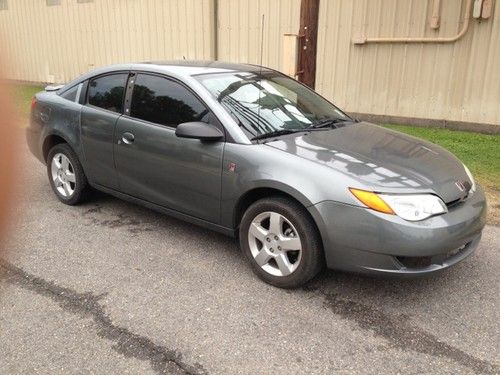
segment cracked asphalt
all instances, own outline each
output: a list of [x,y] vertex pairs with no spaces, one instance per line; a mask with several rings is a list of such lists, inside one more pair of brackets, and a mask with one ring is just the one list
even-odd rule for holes
[[410,373],[469,374],[473,373],[500,374],[500,254],[500,228],[488,226],[476,254],[445,273],[428,278],[412,280],[378,279],[327,271],[305,288],[292,291],[276,289],[258,280],[244,261],[234,240],[102,194],[97,194],[85,204],[73,208],[59,203],[49,188],[44,166],[28,155],[18,185],[30,187],[16,197],[17,210],[11,221],[13,235],[5,243],[10,252],[8,258],[0,261],[0,374],[140,373],[145,374],[323,374],[342,373],[385,374]]

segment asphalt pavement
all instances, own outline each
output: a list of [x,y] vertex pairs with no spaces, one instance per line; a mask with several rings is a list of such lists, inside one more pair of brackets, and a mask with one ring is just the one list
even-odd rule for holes
[[305,288],[291,291],[274,288],[256,278],[240,253],[235,240],[102,194],[97,194],[85,204],[71,208],[58,202],[49,187],[44,166],[28,155],[18,182],[17,207],[11,218],[11,237],[5,244],[10,253],[0,264],[0,374],[7,374],[149,374],[313,374],[356,373],[365,374],[428,373],[441,374],[500,373],[500,227],[486,227],[481,244],[474,255],[446,272],[428,278],[411,280],[378,279],[327,271]]

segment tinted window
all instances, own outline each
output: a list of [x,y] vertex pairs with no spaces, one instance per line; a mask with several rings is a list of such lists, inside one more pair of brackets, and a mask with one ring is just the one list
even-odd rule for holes
[[95,106],[111,111],[121,113],[123,108],[123,98],[128,74],[124,73],[123,74],[119,74],[103,76],[91,81],[90,80],[89,89],[88,103]]
[[208,117],[209,113],[205,106],[190,92],[183,86],[167,79],[155,76],[140,74],[136,79],[133,91],[131,107],[131,116],[151,122],[168,126],[175,127],[181,123],[195,121],[201,121],[208,122]]
[[71,101],[75,101],[76,100],[76,96],[78,92],[78,89],[81,84],[79,85],[77,85],[69,89],[68,90],[61,94],[61,97]]

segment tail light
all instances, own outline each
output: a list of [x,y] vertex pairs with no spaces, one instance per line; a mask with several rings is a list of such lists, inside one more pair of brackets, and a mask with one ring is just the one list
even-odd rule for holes
[[35,96],[34,96],[31,101],[31,108],[32,112],[35,107],[37,103],[37,100]]

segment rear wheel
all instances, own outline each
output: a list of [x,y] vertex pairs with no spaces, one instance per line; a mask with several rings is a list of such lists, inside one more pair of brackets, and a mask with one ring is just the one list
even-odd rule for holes
[[74,151],[66,143],[56,144],[49,152],[47,159],[47,170],[50,183],[53,190],[59,200],[64,203],[70,205],[74,205],[79,203],[84,199],[89,187],[82,167]]
[[323,264],[323,253],[321,239],[313,221],[306,210],[300,204],[288,199],[278,197],[259,200],[251,205],[245,213],[241,222],[239,234],[241,248],[249,261],[255,273],[263,280],[275,286],[285,288],[293,288],[301,286],[314,277],[319,271]]

